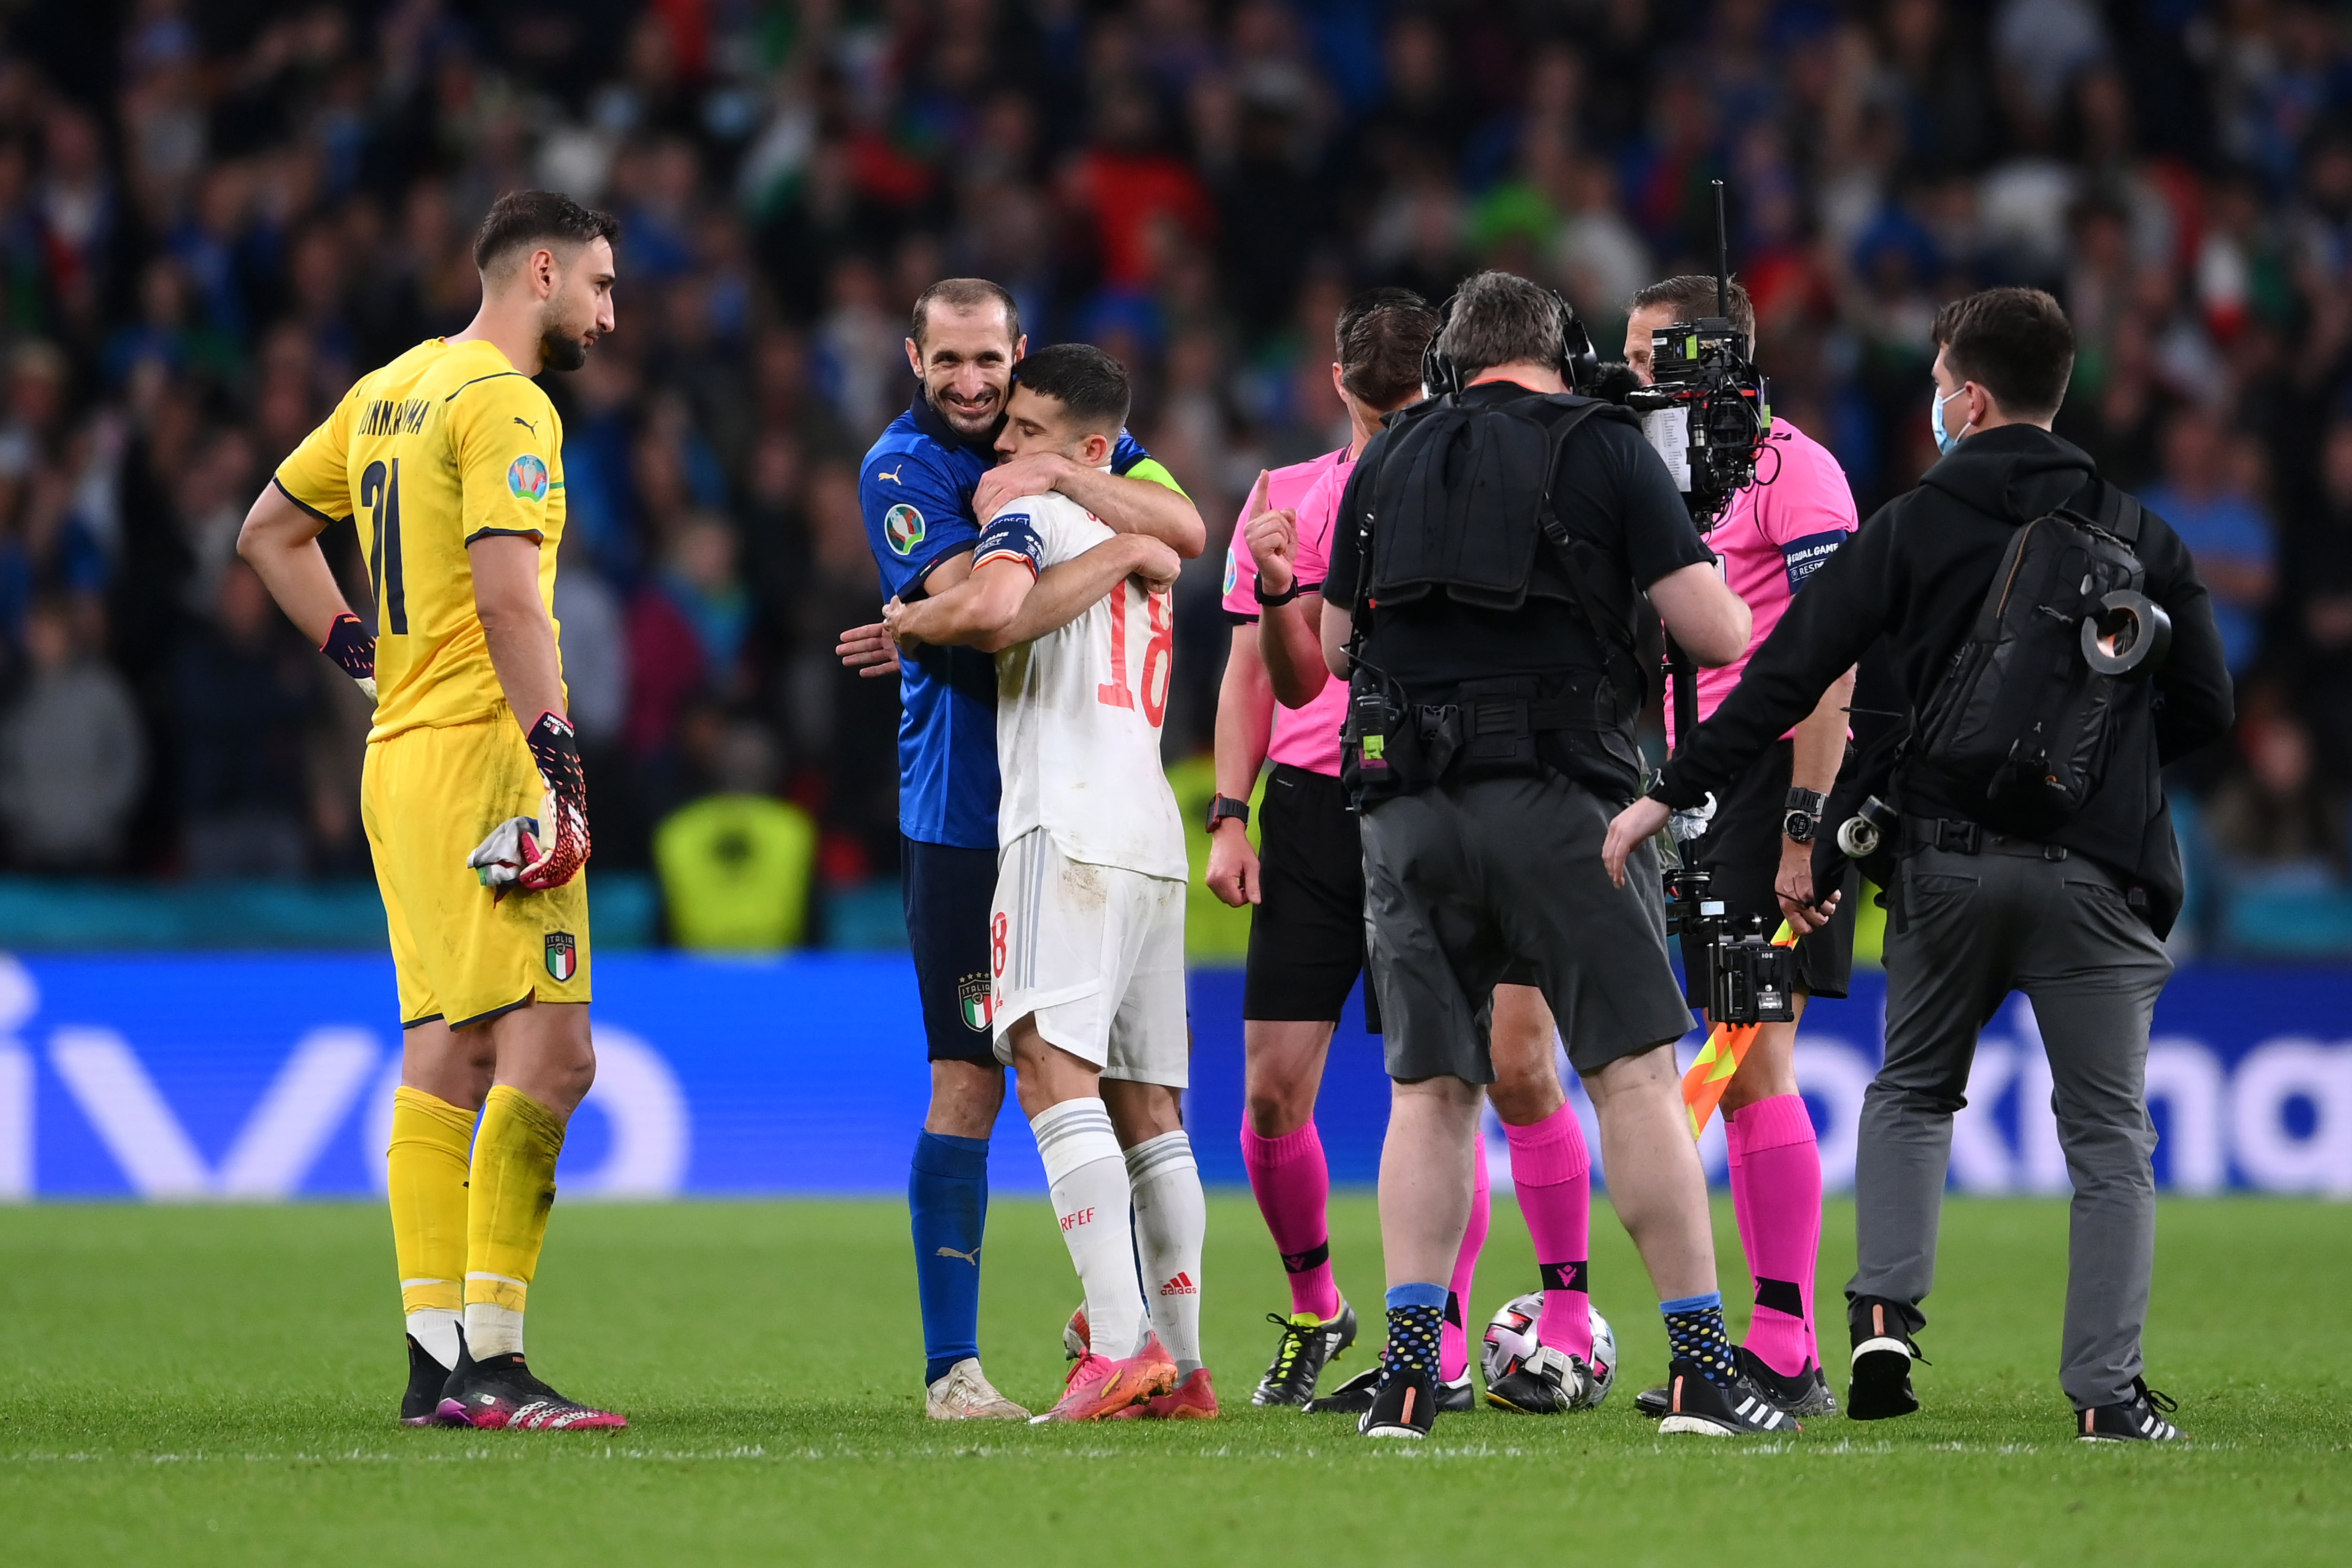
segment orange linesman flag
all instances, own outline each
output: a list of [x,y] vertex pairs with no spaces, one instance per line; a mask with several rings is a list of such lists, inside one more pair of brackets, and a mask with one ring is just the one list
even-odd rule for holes
[[[1732,1026],[1716,1025],[1690,1068],[1685,1074],[1682,1085],[1693,1139],[1698,1138],[1716,1111],[1726,1089],[1752,1046],[1761,1026],[1753,1025]],[[1772,942],[1778,946],[1793,946],[1797,936],[1785,920]]]

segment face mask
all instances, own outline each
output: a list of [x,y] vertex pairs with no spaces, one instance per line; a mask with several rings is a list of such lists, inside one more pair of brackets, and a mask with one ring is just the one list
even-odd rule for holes
[[1969,426],[1965,426],[1958,437],[1947,431],[1941,411],[1943,406],[1953,398],[1958,396],[1967,389],[1963,386],[1953,393],[1940,397],[1936,395],[1931,388],[1930,426],[1939,455],[1948,456],[1959,443]]

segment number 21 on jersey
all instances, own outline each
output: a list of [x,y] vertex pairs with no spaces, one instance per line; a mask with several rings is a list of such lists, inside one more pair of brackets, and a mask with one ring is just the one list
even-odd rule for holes
[[1130,690],[1129,600],[1140,592],[1130,581],[1122,583],[1109,596],[1111,679],[1097,687],[1097,700],[1108,707],[1134,710],[1139,694],[1142,714],[1152,728],[1159,729],[1164,720],[1172,670],[1172,625],[1165,592],[1141,595],[1146,614],[1138,679]]

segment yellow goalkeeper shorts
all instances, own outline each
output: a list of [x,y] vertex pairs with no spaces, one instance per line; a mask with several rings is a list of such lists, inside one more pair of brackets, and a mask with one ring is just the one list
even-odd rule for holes
[[516,816],[540,816],[544,788],[528,743],[503,706],[493,718],[466,724],[411,728],[368,744],[362,782],[362,816],[386,911],[404,1027],[442,1018],[457,1028],[481,1023],[528,1002],[585,1003],[591,1000],[588,903],[584,872],[562,887],[541,892],[510,891],[497,900],[466,859],[499,823]]

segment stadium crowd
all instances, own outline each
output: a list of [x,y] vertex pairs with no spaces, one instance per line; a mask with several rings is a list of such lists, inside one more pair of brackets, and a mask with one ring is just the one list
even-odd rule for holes
[[[1014,290],[1034,342],[1091,340],[1135,370],[1135,432],[1192,490],[1215,535],[1181,585],[1171,751],[1206,749],[1224,634],[1217,605],[1223,534],[1256,474],[1346,439],[1328,374],[1329,324],[1349,290],[1384,281],[1442,298],[1466,269],[1493,265],[1555,282],[1613,345],[1635,287],[1711,264],[1710,178],[1732,182],[1732,259],[1755,296],[1775,405],[1836,452],[1865,515],[1927,467],[1928,323],[1938,301],[1994,282],[2045,285],[2064,301],[2084,344],[2060,429],[2175,525],[2213,591],[2240,693],[2237,734],[2174,781],[2191,849],[2194,941],[2247,952],[2352,944],[2352,11],[2307,0],[1274,0],[505,1],[293,5],[133,0],[127,6],[12,6],[0,42],[0,845],[16,871],[294,878],[365,872],[354,802],[364,706],[288,628],[231,546],[254,492],[357,374],[473,311],[472,227],[499,191],[551,184],[622,217],[620,330],[576,375],[546,379],[565,423],[571,510],[557,601],[574,711],[590,762],[599,868],[644,867],[655,823],[711,790],[782,792],[822,823],[819,878],[835,887],[896,873],[895,688],[841,671],[834,635],[876,612],[854,464],[912,389],[900,349],[908,302],[938,276],[980,273]],[[363,601],[355,536],[339,531],[336,559]]]

